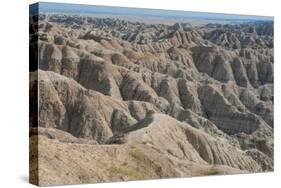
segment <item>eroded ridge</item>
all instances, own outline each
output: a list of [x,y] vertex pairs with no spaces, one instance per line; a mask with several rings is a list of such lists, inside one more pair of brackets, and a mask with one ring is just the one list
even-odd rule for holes
[[145,23],[118,18],[103,18],[91,16],[80,16],[69,14],[39,14],[38,32],[30,36],[31,44],[38,47],[39,70],[31,72],[30,87],[33,92],[38,86],[39,116],[39,127],[31,127],[31,146],[39,146],[39,185],[84,183],[188,176],[273,171],[273,23],[269,22],[255,22],[231,24],[203,24],[195,26],[187,23],[175,23],[174,25]]

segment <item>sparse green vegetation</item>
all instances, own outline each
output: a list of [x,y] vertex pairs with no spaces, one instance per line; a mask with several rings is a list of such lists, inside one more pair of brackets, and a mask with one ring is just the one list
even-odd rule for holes
[[121,166],[117,166],[116,164],[113,164],[109,169],[110,174],[115,177],[118,176],[120,176],[124,178],[131,179],[142,179],[146,178],[145,174],[140,171],[132,170],[130,168],[126,167],[119,165]]
[[130,155],[134,158],[138,160],[142,160],[146,158],[145,154],[141,151],[139,149],[135,148],[136,149],[131,150]]

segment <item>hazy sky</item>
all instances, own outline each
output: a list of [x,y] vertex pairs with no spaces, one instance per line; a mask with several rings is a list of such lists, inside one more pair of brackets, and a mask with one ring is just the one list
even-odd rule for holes
[[200,12],[182,11],[166,10],[154,9],[132,8],[121,7],[103,6],[88,5],[72,4],[57,3],[53,3],[39,2],[39,12],[64,12],[82,14],[98,14],[121,15],[143,16],[154,17],[180,18],[209,19],[213,19],[236,20],[273,20],[273,17],[267,16],[260,16],[242,15],[228,14],[208,13]]

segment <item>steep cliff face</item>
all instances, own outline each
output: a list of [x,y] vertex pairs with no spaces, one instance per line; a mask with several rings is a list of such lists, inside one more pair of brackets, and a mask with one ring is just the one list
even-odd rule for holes
[[[38,47],[39,53],[39,70],[30,74],[38,76],[38,80],[30,79],[31,91],[39,87],[39,130],[34,132],[39,134],[39,142],[42,147],[42,185],[47,185],[50,179],[58,183],[96,182],[118,180],[215,174],[269,171],[273,170],[273,37],[270,23],[258,23],[230,25],[208,25],[196,27],[186,24],[177,24],[169,26],[163,24],[153,25],[116,19],[72,16],[51,14],[40,18]],[[78,171],[73,163],[60,173],[71,174],[60,179],[51,173],[57,167],[47,164],[48,159],[59,165],[69,164],[73,156],[78,157],[80,152],[86,153],[80,159],[82,171]],[[99,166],[99,170],[93,172],[98,166],[99,161],[109,165]],[[135,173],[134,168],[143,169]],[[58,154],[59,158],[51,158]],[[49,179],[45,179],[47,173]]]

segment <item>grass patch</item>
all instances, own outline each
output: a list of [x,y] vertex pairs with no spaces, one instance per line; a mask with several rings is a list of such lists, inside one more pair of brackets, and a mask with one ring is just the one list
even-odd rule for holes
[[157,162],[150,158],[141,151],[140,149],[135,148],[131,150],[129,154],[136,160],[139,166],[141,166],[141,170],[144,171],[142,172],[148,176],[152,177],[156,175],[160,177],[164,177],[163,169],[162,166],[157,163]]
[[129,169],[128,167],[118,166],[114,164],[110,167],[109,171],[112,176],[120,176],[124,178],[132,179],[136,180],[137,179],[142,179],[146,178],[144,173],[142,173],[138,171]]
[[134,148],[136,149],[134,149],[130,151],[130,155],[134,158],[138,160],[143,160],[147,157],[146,156],[143,152],[138,149]]

